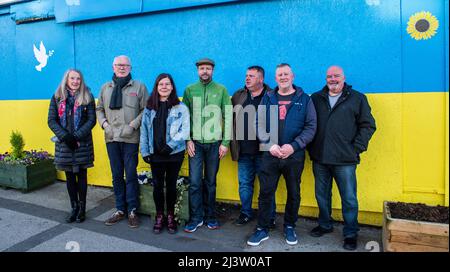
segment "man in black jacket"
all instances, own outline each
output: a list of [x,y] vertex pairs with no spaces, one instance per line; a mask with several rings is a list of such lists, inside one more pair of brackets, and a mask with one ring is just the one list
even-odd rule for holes
[[371,113],[371,109],[365,95],[352,89],[352,86],[345,83],[345,77],[343,69],[338,66],[331,66],[327,71],[326,79],[327,85],[320,91],[315,93],[311,96],[317,113],[317,130],[315,138],[308,148],[313,164],[313,171],[315,179],[315,194],[319,209],[318,226],[313,229],[310,234],[316,238],[333,231],[331,212],[332,179],[335,179],[342,201],[342,210],[344,221],[344,248],[348,250],[355,250],[357,246],[358,218],[358,210],[356,168],[360,161],[359,154],[367,150],[369,141],[376,129],[375,121]]

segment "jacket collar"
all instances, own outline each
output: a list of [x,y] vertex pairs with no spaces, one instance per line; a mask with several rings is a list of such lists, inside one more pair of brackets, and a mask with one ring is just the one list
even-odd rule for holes
[[[271,104],[278,104],[278,100],[277,95],[276,95],[279,89],[278,85],[277,87],[275,87],[273,91],[267,92],[267,94],[271,102]],[[300,98],[301,96],[304,92],[302,88],[298,86],[294,85],[293,86],[293,87],[295,90],[294,96],[292,102],[297,102]]]
[[[132,78],[127,84],[127,85],[124,86],[132,86],[134,81]],[[110,81],[109,84],[110,87],[114,87],[114,82],[112,81]]]
[[[262,95],[262,96],[269,91],[271,91],[270,87],[267,84],[263,83],[263,89],[260,95]],[[247,94],[251,93],[250,92],[250,91],[245,85],[241,90],[245,92]]]
[[205,85],[202,81],[199,80],[197,84],[201,85],[202,86],[209,87],[213,85],[214,84],[215,84],[214,80],[212,80]]

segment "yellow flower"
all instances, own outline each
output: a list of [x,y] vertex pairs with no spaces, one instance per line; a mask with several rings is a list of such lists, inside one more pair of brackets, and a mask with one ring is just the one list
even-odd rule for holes
[[422,11],[414,14],[410,17],[407,26],[407,32],[410,36],[416,40],[425,40],[430,38],[434,36],[439,26],[439,22],[434,15],[429,12]]

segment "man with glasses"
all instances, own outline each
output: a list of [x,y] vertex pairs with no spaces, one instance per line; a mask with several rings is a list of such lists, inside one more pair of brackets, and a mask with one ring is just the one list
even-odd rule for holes
[[[108,155],[113,178],[113,186],[116,199],[116,211],[104,223],[109,226],[113,225],[123,219],[128,215],[128,227],[135,228],[139,226],[139,221],[135,211],[139,205],[139,190],[137,177],[138,151],[140,136],[140,128],[142,116],[148,97],[148,92],[146,86],[142,83],[132,79],[130,72],[131,70],[131,60],[126,56],[122,55],[114,58],[113,65],[113,73],[112,81],[106,83],[102,86],[98,100],[98,104],[96,109],[98,121],[104,132]],[[125,171],[126,181],[124,178]]]

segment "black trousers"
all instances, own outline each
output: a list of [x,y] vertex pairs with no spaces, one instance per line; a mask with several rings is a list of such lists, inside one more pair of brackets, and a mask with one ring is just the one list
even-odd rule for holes
[[66,184],[68,192],[70,199],[71,202],[77,201],[81,201],[85,203],[86,203],[87,187],[87,169],[83,169],[81,167],[77,173],[67,171],[65,172],[67,181]]
[[259,175],[260,183],[258,222],[257,224],[259,228],[268,229],[269,226],[273,208],[273,203],[280,176],[283,175],[286,183],[287,195],[287,201],[285,206],[284,225],[294,227],[297,220],[300,203],[300,189],[301,177],[304,166],[304,157],[296,158],[291,156],[286,159],[280,159],[273,156],[268,152],[265,152],[262,158],[261,166]]
[[[183,160],[178,161],[168,162],[151,162],[151,167],[154,180],[155,181],[153,195],[156,209],[157,213],[163,213],[165,204],[168,212],[170,211],[173,212],[177,197],[176,182],[178,178],[178,175],[182,165]],[[165,187],[165,193],[163,192]]]

